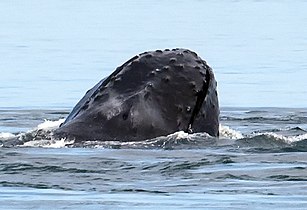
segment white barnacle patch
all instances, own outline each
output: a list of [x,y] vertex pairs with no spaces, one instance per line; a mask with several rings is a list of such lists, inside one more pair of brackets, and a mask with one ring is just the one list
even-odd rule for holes
[[116,98],[111,98],[108,102],[107,106],[108,108],[106,113],[106,117],[108,121],[109,120],[115,116],[119,115],[123,110],[122,105],[123,104],[122,100],[120,100]]

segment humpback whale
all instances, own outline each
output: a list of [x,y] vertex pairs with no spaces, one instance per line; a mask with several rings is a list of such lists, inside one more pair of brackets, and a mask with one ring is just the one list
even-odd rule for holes
[[73,139],[77,142],[86,141],[139,141],[154,138],[160,136],[168,135],[177,131],[183,131],[191,133],[204,132],[216,137],[219,135],[219,107],[217,91],[217,84],[211,67],[193,51],[186,49],[177,48],[170,50],[168,49],[145,52],[135,56],[120,66],[109,76],[101,81],[88,91],[85,95],[77,104],[59,128],[54,131],[54,135],[59,138],[68,138]]

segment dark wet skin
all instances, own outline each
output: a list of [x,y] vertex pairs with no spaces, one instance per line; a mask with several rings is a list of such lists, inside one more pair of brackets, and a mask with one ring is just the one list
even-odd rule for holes
[[216,86],[216,82],[211,68],[195,52],[185,49],[177,49],[169,50],[159,50],[143,53],[134,57],[119,67],[108,77],[101,81],[90,90],[86,94],[75,107],[69,115],[66,120],[53,134],[57,137],[64,137],[73,138],[77,141],[98,140],[139,141],[173,133],[177,131],[183,131],[192,133],[199,132],[206,132],[212,136],[218,136],[219,132],[219,107]]

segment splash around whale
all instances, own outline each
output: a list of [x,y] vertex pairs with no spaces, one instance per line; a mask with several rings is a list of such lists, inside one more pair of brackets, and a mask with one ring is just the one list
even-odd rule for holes
[[189,49],[177,49],[170,50],[160,50],[145,52],[135,56],[116,69],[111,75],[102,80],[86,93],[84,97],[80,100],[59,128],[54,131],[54,136],[58,138],[64,138],[73,139],[77,142],[88,141],[140,141],[170,134],[179,131],[184,131],[190,133],[205,132],[213,136],[219,136],[219,106],[217,92],[216,88],[217,84],[212,69],[194,52]]

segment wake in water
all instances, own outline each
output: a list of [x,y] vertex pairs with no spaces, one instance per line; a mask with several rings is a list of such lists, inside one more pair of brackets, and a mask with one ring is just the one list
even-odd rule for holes
[[304,130],[298,127],[287,129],[274,129],[262,131],[255,131],[248,134],[243,134],[239,131],[232,129],[228,126],[220,125],[220,137],[218,138],[212,137],[206,133],[196,133],[190,134],[180,131],[169,135],[143,141],[135,142],[103,141],[87,141],[80,143],[76,143],[72,140],[64,139],[54,139],[52,133],[65,119],[59,119],[61,120],[52,121],[46,120],[35,128],[27,132],[15,133],[0,133],[0,147],[40,147],[51,148],[74,147],[107,148],[122,148],[155,149],[159,148],[166,149],[191,149],[211,147],[228,147],[238,149],[249,149],[266,151],[264,150],[293,151],[307,151],[307,132]]

